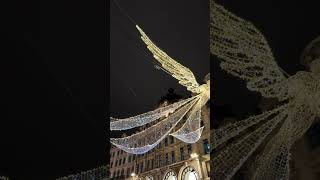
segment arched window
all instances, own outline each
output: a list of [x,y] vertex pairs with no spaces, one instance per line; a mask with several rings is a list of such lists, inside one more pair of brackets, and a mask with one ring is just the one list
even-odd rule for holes
[[151,176],[147,176],[146,179],[147,180],[153,180],[155,179]]
[[173,171],[170,171],[166,173],[164,177],[164,180],[177,180],[177,176],[176,175]]
[[185,168],[182,172],[181,176],[182,180],[198,180],[198,178],[199,180],[198,175],[196,171],[193,167],[189,166]]

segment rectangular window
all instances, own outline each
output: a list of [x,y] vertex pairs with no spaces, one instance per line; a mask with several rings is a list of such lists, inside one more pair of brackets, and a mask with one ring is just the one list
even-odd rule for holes
[[174,143],[174,139],[173,136],[169,136],[170,140],[170,144],[173,144]]
[[187,145],[188,152],[189,156],[192,152],[192,145],[190,144]]
[[173,150],[171,153],[171,162],[174,163],[175,163],[175,154]]
[[126,161],[126,157],[124,157],[122,163],[123,161],[123,165]]
[[154,163],[154,159],[152,159],[151,168],[152,169],[153,169]]
[[126,177],[128,178],[130,175],[130,168],[127,168],[127,173]]
[[184,148],[182,146],[180,149],[180,159],[181,161],[184,160]]
[[113,165],[113,162],[111,162],[110,167],[111,169]]
[[169,164],[168,155],[168,153],[166,153],[166,157],[164,158],[166,158],[165,163],[166,165]]
[[118,164],[118,160],[116,160],[115,164],[115,168]]
[[140,170],[141,168],[140,172],[142,173],[143,171],[144,163],[142,162],[140,166]]

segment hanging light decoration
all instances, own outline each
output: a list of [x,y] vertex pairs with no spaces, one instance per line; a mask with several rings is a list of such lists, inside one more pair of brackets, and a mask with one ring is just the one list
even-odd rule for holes
[[[231,179],[236,172],[266,139],[267,135],[273,135],[271,139],[266,145],[263,152],[254,163],[256,168],[253,178],[257,180],[285,179],[289,179],[289,169],[290,151],[292,144],[304,134],[310,127],[314,121],[316,116],[320,116],[320,55],[313,60],[310,64],[310,72],[300,71],[292,76],[288,74],[278,66],[274,58],[271,50],[266,40],[256,27],[249,22],[236,16],[212,0],[210,0],[211,12],[210,32],[211,36],[210,41],[210,49],[212,53],[221,59],[221,68],[227,72],[246,81],[248,90],[259,91],[264,98],[276,98],[283,104],[274,109],[238,122],[224,126],[212,132],[213,142],[213,148],[216,148],[231,138],[236,137],[241,133],[245,133],[247,135],[241,135],[237,140],[230,144],[211,160],[213,167],[213,179]],[[254,127],[254,131],[246,131],[250,127]]]
[[[161,69],[179,81],[180,84],[184,86],[190,91],[195,94],[195,96],[157,109],[146,113],[131,117],[122,119],[114,118],[110,117],[110,129],[123,131],[148,124],[157,120],[162,119],[151,127],[149,127],[142,131],[127,137],[119,138],[111,138],[110,140],[113,145],[129,153],[138,154],[142,154],[148,152],[160,143],[163,139],[169,135],[173,136],[187,143],[194,143],[198,141],[200,137],[204,127],[200,127],[201,119],[201,108],[210,98],[210,79],[207,78],[206,84],[200,85],[197,82],[191,70],[185,67],[170,57],[153,43],[140,27],[136,26],[141,35],[141,38],[158,63],[157,67]],[[187,119],[179,129],[174,132],[178,123],[183,121],[184,117]]]

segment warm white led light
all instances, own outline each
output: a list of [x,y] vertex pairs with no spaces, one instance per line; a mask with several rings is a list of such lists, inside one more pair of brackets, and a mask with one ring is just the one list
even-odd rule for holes
[[[140,132],[127,137],[119,138],[111,138],[111,143],[117,147],[129,153],[138,154],[142,154],[148,152],[156,146],[166,137],[171,133],[171,135],[187,143],[194,143],[199,140],[204,127],[200,127],[201,117],[201,108],[210,98],[210,79],[207,79],[206,84],[199,85],[196,80],[191,70],[183,66],[170,57],[153,43],[147,36],[140,27],[136,26],[140,33],[142,39],[154,57],[161,65],[157,66],[178,80],[180,84],[186,87],[190,92],[197,94],[190,98],[178,102],[137,116],[121,119],[111,118],[110,129],[113,130],[126,130],[145,125],[160,119],[164,118],[152,126]],[[186,121],[178,131],[172,132],[176,126],[185,116],[188,116]]]
[[[263,152],[255,162],[256,169],[253,179],[258,180],[283,179],[289,179],[289,167],[290,151],[292,144],[306,132],[315,120],[315,117],[320,115],[320,83],[319,78],[320,70],[320,59],[312,61],[310,68],[311,72],[300,71],[291,76],[279,67],[274,59],[271,49],[261,32],[253,25],[249,22],[233,14],[220,5],[210,0],[210,7],[211,11],[210,18],[210,51],[215,55],[221,59],[221,68],[227,72],[246,81],[248,90],[259,91],[264,98],[276,98],[280,101],[288,100],[287,102],[277,108],[235,123],[224,126],[212,132],[213,148],[242,133],[247,132],[220,152],[211,160],[214,173],[213,179],[230,179],[260,145],[265,141],[267,136],[273,131],[280,127],[273,135],[271,140],[267,143]],[[255,127],[253,131],[248,132],[248,127]]]

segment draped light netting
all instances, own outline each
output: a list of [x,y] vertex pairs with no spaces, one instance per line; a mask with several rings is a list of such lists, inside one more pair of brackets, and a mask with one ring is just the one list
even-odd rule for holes
[[[118,130],[122,131],[146,125],[159,120],[156,124],[130,136],[121,138],[111,138],[111,143],[117,147],[129,153],[138,154],[142,154],[148,152],[160,143],[165,138],[170,134],[171,135],[187,143],[194,143],[199,140],[204,127],[200,127],[201,121],[201,109],[210,98],[210,79],[207,79],[206,84],[199,85],[196,80],[191,70],[185,67],[170,57],[163,51],[155,45],[139,26],[136,26],[141,35],[141,38],[155,59],[162,66],[160,68],[173,77],[178,80],[179,83],[184,86],[195,95],[192,97],[152,111],[135,116],[123,119],[111,118],[110,129],[113,130]],[[180,121],[184,123],[176,132],[173,132]],[[181,121],[184,117],[187,118],[185,122]]]
[[[310,128],[316,117],[320,115],[320,65],[319,56],[310,64],[310,72],[304,71],[300,71],[293,75],[288,74],[278,66],[273,56],[271,49],[262,33],[251,23],[233,14],[214,1],[210,0],[210,52],[221,60],[220,67],[228,73],[246,81],[248,90],[257,91],[265,98],[276,98],[281,105],[274,109],[238,122],[226,125],[217,129],[212,132],[212,145],[215,150],[214,157],[211,161],[213,169],[212,178],[222,180],[231,179],[234,175],[259,147],[262,146],[263,150],[253,162],[255,169],[252,179],[258,180],[289,179],[290,165],[289,167],[290,151],[293,143],[298,139]],[[232,142],[226,142],[232,138]]]

